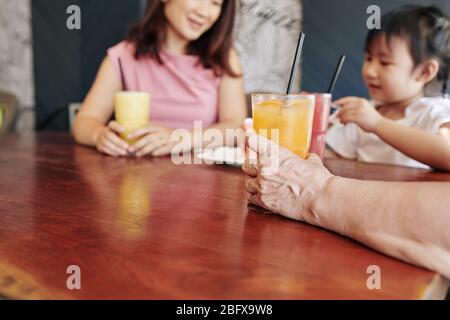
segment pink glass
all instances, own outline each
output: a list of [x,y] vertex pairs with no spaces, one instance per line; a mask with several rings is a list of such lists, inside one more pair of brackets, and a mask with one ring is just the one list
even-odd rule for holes
[[332,94],[315,93],[316,98],[315,101],[315,110],[314,115],[312,135],[311,144],[309,152],[317,154],[321,159],[323,159],[326,143],[326,134],[329,124],[329,118],[332,99]]

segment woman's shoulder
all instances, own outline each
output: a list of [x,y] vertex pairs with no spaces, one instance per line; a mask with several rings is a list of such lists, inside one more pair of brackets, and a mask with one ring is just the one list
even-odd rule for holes
[[229,52],[229,62],[230,66],[235,73],[240,74],[242,71],[242,69],[239,54],[236,50],[235,48],[231,48]]
[[135,52],[134,45],[127,41],[122,41],[107,50],[107,56],[105,59],[112,67],[115,71],[118,77],[119,77],[123,74],[127,80],[127,84],[131,85],[134,78],[135,72],[137,69],[137,61],[135,58]]
[[227,67],[223,66],[222,65],[222,69],[220,73],[221,74],[221,78],[225,78],[238,79],[242,78],[242,65],[240,61],[239,52],[233,47],[229,49],[227,59]]
[[108,56],[115,58],[130,59],[134,59],[135,53],[136,48],[134,43],[133,43],[129,41],[125,40],[113,46],[107,50]]

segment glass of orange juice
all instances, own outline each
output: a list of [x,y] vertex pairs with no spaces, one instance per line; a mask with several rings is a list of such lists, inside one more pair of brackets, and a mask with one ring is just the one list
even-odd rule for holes
[[2,128],[3,124],[3,120],[5,117],[4,118],[5,109],[6,109],[0,102],[0,129]]
[[140,92],[122,91],[116,93],[114,101],[115,109],[115,117],[117,121],[125,130],[120,136],[131,145],[135,143],[137,139],[131,140],[126,137],[136,130],[144,128],[149,124],[150,116],[150,93]]
[[314,115],[315,95],[293,94],[288,95],[278,94],[252,94],[253,127],[256,133],[274,141],[293,152],[304,159],[308,158],[308,152],[311,142],[311,135]]

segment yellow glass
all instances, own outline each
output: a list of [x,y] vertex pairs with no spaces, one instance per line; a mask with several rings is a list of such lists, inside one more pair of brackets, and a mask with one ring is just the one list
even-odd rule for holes
[[150,120],[150,93],[139,92],[123,91],[116,93],[114,102],[115,108],[115,118],[118,123],[125,128],[125,132],[121,133],[120,136],[131,145],[135,143],[137,139],[128,139],[127,136],[131,133],[148,125]]
[[0,106],[0,129],[1,129],[3,125],[5,108],[4,107],[1,103]]
[[313,123],[315,99],[315,95],[292,95],[270,94],[252,94],[253,125],[255,132],[270,139],[293,152],[304,159],[308,158],[308,152],[311,142],[311,135]]

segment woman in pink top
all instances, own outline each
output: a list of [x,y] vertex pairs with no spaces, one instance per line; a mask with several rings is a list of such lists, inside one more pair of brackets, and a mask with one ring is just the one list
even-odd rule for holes
[[[74,124],[73,133],[77,142],[84,145],[95,146],[100,152],[114,156],[126,156],[132,154],[140,157],[148,155],[157,156],[169,154],[177,141],[171,141],[171,133],[178,128],[189,129],[192,136],[190,149],[205,144],[201,135],[194,134],[194,122],[201,122],[203,130],[210,128],[220,129],[225,137],[225,129],[237,129],[246,115],[246,103],[242,75],[238,56],[232,48],[232,32],[235,10],[235,0],[150,0],[148,4],[147,11],[142,21],[132,29],[126,41],[122,42],[111,48],[101,66],[96,79],[83,104]],[[124,129],[115,121],[108,122],[114,112],[113,101],[115,93],[124,90],[149,92],[151,96],[151,122],[149,126],[131,134],[129,138],[140,138],[135,144],[129,145],[118,136]],[[123,87],[120,75],[119,60],[120,58],[127,88]]]

